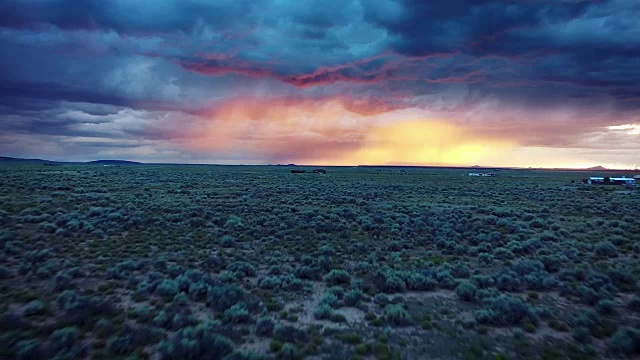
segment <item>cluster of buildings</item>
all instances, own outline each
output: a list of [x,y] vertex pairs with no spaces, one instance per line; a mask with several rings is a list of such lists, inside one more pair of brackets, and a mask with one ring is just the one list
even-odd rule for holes
[[637,175],[633,177],[590,177],[584,180],[586,183],[594,185],[623,185],[632,186],[636,184],[637,180],[640,181],[640,175]]
[[[307,171],[306,170],[298,169],[294,169],[290,171],[292,172],[290,173],[297,174],[307,173]],[[310,172],[315,173],[326,174],[327,172],[327,170],[318,168],[319,169],[315,169],[312,171]]]
[[471,172],[470,171],[469,176],[488,177],[494,177],[498,176],[498,174],[493,172]]

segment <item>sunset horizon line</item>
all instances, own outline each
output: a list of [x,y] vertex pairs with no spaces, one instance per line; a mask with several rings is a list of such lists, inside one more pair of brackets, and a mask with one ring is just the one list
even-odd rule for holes
[[97,158],[90,160],[68,160],[56,159],[54,160],[36,157],[17,157],[0,155],[0,163],[12,161],[37,161],[48,163],[86,164],[99,163],[128,163],[132,165],[172,165],[215,166],[271,166],[290,167],[294,166],[299,167],[326,167],[349,168],[357,167],[370,168],[382,167],[393,168],[425,168],[480,169],[521,170],[577,170],[600,171],[640,171],[639,167],[615,167],[599,165],[586,167],[576,166],[553,167],[543,166],[511,166],[489,165],[473,164],[475,165],[433,163],[435,164],[388,163],[386,164],[329,164],[288,162],[282,163],[219,162],[215,162],[197,161],[193,162],[177,161],[143,161],[118,158],[109,159],[107,158]]

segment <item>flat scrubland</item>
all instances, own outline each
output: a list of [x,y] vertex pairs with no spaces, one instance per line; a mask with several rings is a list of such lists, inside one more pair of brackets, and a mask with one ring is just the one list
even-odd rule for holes
[[618,187],[591,187],[578,183],[587,173],[504,170],[498,178],[472,178],[462,169],[328,168],[328,174],[290,174],[290,167],[190,166],[2,165],[0,173],[0,358],[37,359],[451,359],[594,359],[637,358],[640,352],[640,290],[638,286],[640,242],[640,191],[623,192]]

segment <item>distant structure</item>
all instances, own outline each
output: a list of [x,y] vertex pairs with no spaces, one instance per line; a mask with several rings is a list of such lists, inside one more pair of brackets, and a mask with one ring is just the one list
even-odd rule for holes
[[468,174],[468,176],[481,177],[495,177],[499,175],[497,173],[489,172],[488,173],[484,172],[472,172]]
[[593,185],[635,185],[637,179],[628,177],[589,177],[586,182]]
[[[305,170],[296,169],[289,171],[293,174],[300,174],[307,173],[307,171]],[[314,170],[310,172],[314,173],[318,173],[325,174],[328,172],[324,169],[323,169],[317,168],[319,169],[314,169]]]

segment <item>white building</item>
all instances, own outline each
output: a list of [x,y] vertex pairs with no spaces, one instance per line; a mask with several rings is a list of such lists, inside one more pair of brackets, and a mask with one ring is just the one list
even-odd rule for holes
[[497,173],[486,173],[473,172],[469,173],[469,176],[489,177],[493,177],[497,176]]
[[636,178],[620,177],[589,177],[587,181],[588,184],[607,185],[635,185],[636,181]]

